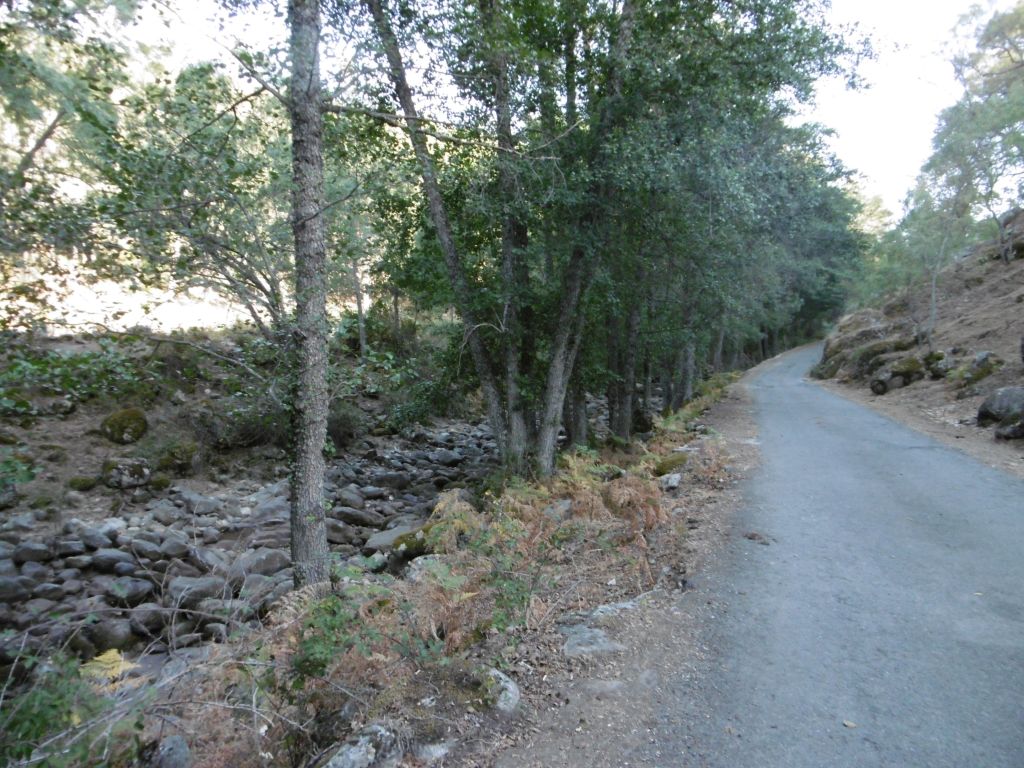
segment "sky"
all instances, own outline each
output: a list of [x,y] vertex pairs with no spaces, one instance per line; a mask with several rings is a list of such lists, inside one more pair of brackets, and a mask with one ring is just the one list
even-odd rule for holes
[[[974,4],[969,0],[833,0],[829,18],[836,25],[856,25],[860,34],[871,36],[876,59],[862,63],[859,72],[867,87],[856,91],[848,90],[842,80],[820,81],[815,105],[802,115],[836,131],[829,144],[845,165],[857,172],[860,189],[866,198],[879,197],[890,212],[898,216],[902,211],[902,201],[931,151],[931,140],[940,110],[956,102],[962,91],[949,63],[954,49],[954,30],[959,20]],[[211,57],[226,58],[226,50],[218,40],[225,40],[216,23],[208,20],[215,6],[212,0],[192,0],[170,5],[190,10],[164,13],[164,19],[150,17],[138,33],[151,44],[165,38],[171,45],[170,67]],[[256,17],[247,13],[248,21],[232,19],[225,30],[246,40],[264,40],[271,29],[283,30],[283,21]],[[1017,0],[979,0],[988,13],[1013,7]]]
[[[902,201],[931,152],[931,141],[940,111],[956,102],[962,92],[951,65],[955,25],[973,4],[966,0],[833,0],[831,18],[835,24],[858,24],[862,31],[872,37],[877,59],[863,64],[859,72],[869,87],[859,91],[848,91],[843,83],[834,80],[819,82],[817,104],[807,117],[835,129],[836,135],[830,145],[845,165],[860,172],[859,184],[866,197],[879,196],[888,210],[898,216],[902,211]],[[989,12],[1014,7],[1014,0],[978,3]]]

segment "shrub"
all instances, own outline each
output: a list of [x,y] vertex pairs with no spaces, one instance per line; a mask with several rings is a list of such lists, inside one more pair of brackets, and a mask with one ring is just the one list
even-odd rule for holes
[[221,450],[268,445],[287,447],[290,439],[290,415],[282,404],[267,396],[248,397],[243,394],[208,402],[193,414],[193,427],[202,443]]
[[367,427],[366,415],[357,406],[346,400],[337,398],[330,403],[328,416],[327,433],[335,448],[342,449],[349,445],[352,441],[365,434]]

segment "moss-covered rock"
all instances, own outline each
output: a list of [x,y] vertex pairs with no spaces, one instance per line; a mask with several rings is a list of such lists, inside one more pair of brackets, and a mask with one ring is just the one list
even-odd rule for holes
[[81,492],[87,492],[92,490],[99,484],[99,477],[93,476],[73,476],[67,480],[67,485],[70,489]]
[[155,464],[157,471],[183,476],[191,474],[196,469],[199,459],[199,445],[193,440],[181,440],[169,443],[163,446],[158,453]]
[[918,381],[924,378],[926,369],[923,361],[919,358],[915,356],[901,358],[891,365],[891,370],[893,375],[902,377],[905,385]]
[[120,489],[129,489],[141,487],[148,484],[152,474],[149,462],[142,458],[125,458],[113,458],[104,462],[101,472],[104,482],[108,487]]
[[674,453],[662,458],[655,464],[653,469],[655,476],[663,476],[672,473],[685,466],[689,460],[689,455],[685,453]]
[[1005,364],[1003,360],[991,352],[979,352],[971,362],[960,366],[951,371],[948,378],[954,381],[962,388],[972,386],[996,372]]
[[149,486],[152,490],[159,491],[163,491],[170,487],[172,483],[172,478],[167,474],[162,472],[158,472],[153,474],[149,482]]
[[141,409],[132,407],[120,410],[111,414],[104,419],[100,426],[100,431],[103,436],[115,443],[124,445],[137,442],[148,431],[148,422],[145,414]]

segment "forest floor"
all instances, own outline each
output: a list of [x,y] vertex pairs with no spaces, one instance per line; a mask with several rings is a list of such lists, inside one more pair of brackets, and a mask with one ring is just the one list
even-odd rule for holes
[[[671,505],[685,509],[687,533],[683,540],[661,541],[659,546],[676,546],[676,561],[688,580],[680,586],[664,583],[627,602],[609,603],[574,617],[570,615],[535,640],[531,658],[544,675],[535,675],[524,687],[524,705],[518,717],[461,746],[444,765],[463,767],[597,768],[629,765],[621,756],[645,747],[652,740],[653,726],[663,717],[669,681],[694,680],[698,664],[707,652],[699,637],[700,623],[690,614],[685,598],[690,588],[689,580],[714,563],[728,538],[741,535],[754,542],[762,536],[756,531],[735,532],[732,521],[742,499],[740,486],[759,460],[751,400],[741,380],[700,419],[708,429],[705,449],[717,455],[723,473],[709,484],[689,484],[672,493]],[[585,642],[573,646],[579,627],[593,631],[584,635]]]

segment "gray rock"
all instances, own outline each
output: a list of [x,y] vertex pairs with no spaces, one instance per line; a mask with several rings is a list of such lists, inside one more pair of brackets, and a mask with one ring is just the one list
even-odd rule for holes
[[63,585],[50,582],[37,585],[32,591],[32,597],[45,599],[54,601],[58,601],[64,598],[66,593]]
[[205,598],[221,598],[230,593],[227,583],[224,579],[216,576],[197,577],[179,576],[169,580],[165,590],[165,602],[170,606],[186,608],[192,608]]
[[282,549],[261,548],[244,552],[231,566],[229,578],[232,584],[241,585],[245,579],[247,575],[254,574],[269,576],[278,573],[291,565],[290,555]]
[[372,510],[366,509],[360,509],[345,507],[338,507],[331,511],[331,516],[353,525],[377,528],[382,528],[387,524],[387,519],[381,514]]
[[13,576],[0,576],[0,602],[20,602],[29,599],[31,591],[36,585],[31,580]]
[[58,557],[65,557],[86,554],[86,546],[83,541],[76,539],[62,539],[57,542],[55,547]]
[[88,638],[99,652],[113,649],[124,650],[130,647],[136,641],[129,620],[121,618],[104,618],[89,627]]
[[374,484],[396,489],[401,490],[409,486],[412,480],[411,476],[408,472],[400,471],[394,471],[390,472],[382,472],[374,474],[372,478]]
[[1017,421],[1024,418],[1024,386],[1012,386],[998,389],[983,402],[979,408],[977,420],[980,426],[985,426],[994,422],[1000,423]]
[[[107,548],[103,548],[98,550],[91,555],[91,564],[96,570],[107,573],[113,573],[119,564],[129,564],[134,570],[135,564],[135,558],[130,554],[119,549]],[[68,562],[70,566],[70,558]],[[80,567],[76,565],[74,567]]]
[[386,497],[387,491],[383,488],[376,486],[365,486],[360,489],[360,492],[364,498],[369,500],[376,499],[381,499]]
[[173,735],[165,738],[160,742],[152,761],[151,768],[192,768],[193,762],[188,744],[184,737],[179,735]]
[[163,556],[169,558],[181,558],[187,556],[190,551],[190,545],[187,539],[181,534],[176,532],[171,532],[166,538],[160,546],[160,551]]
[[170,612],[158,604],[150,602],[141,604],[132,609],[129,615],[130,627],[135,634],[142,637],[155,637],[159,635],[170,618]]
[[488,668],[485,672],[489,694],[493,700],[493,706],[495,710],[502,714],[508,715],[513,713],[521,700],[521,693],[519,687],[512,679],[502,672],[493,668]]
[[387,725],[380,723],[372,723],[362,728],[322,762],[318,764],[320,768],[395,768],[401,760],[403,751],[397,732]]
[[171,525],[179,519],[181,515],[179,508],[170,501],[166,499],[162,499],[150,508],[150,513],[154,520],[166,526]]
[[92,549],[100,549],[110,547],[112,540],[109,535],[95,528],[83,528],[79,533],[80,538],[87,548]]
[[115,604],[126,606],[132,606],[140,604],[153,594],[153,583],[143,579],[123,576],[111,581],[104,594]]
[[370,537],[363,545],[362,550],[364,554],[371,554],[375,552],[390,550],[393,546],[396,539],[404,534],[417,530],[421,526],[403,525],[399,525],[394,528],[379,532]]
[[224,502],[217,498],[206,496],[197,492],[184,488],[178,488],[176,495],[178,499],[182,501],[185,509],[188,513],[196,515],[208,515],[218,513],[224,506]]
[[65,596],[69,596],[78,594],[82,592],[84,585],[82,581],[78,579],[66,579],[61,585],[64,592]]
[[144,538],[139,537],[134,539],[129,543],[128,548],[136,557],[156,561],[163,558],[163,554],[160,546]]
[[660,478],[660,483],[662,491],[670,491],[678,489],[682,482],[683,475],[679,473],[671,473]]
[[428,457],[430,461],[441,466],[453,467],[465,460],[464,456],[454,451],[446,449],[440,449],[428,453]]
[[357,487],[351,485],[346,487],[339,489],[335,495],[335,499],[344,506],[356,509],[362,509],[365,505],[365,497],[359,492]]
[[93,567],[93,557],[90,555],[80,555],[65,558],[65,564],[69,567],[82,570]]
[[28,541],[20,544],[15,547],[12,558],[16,564],[21,564],[31,562],[46,562],[53,559],[53,552],[50,546],[42,542]]
[[118,457],[105,462],[102,469],[102,476],[105,484],[111,488],[127,490],[147,485],[152,475],[152,471],[148,461],[142,458]]
[[624,646],[609,639],[606,633],[602,629],[581,625],[564,627],[560,630],[566,637],[566,641],[563,647],[563,654],[568,657],[594,656],[615,653],[625,650]]

